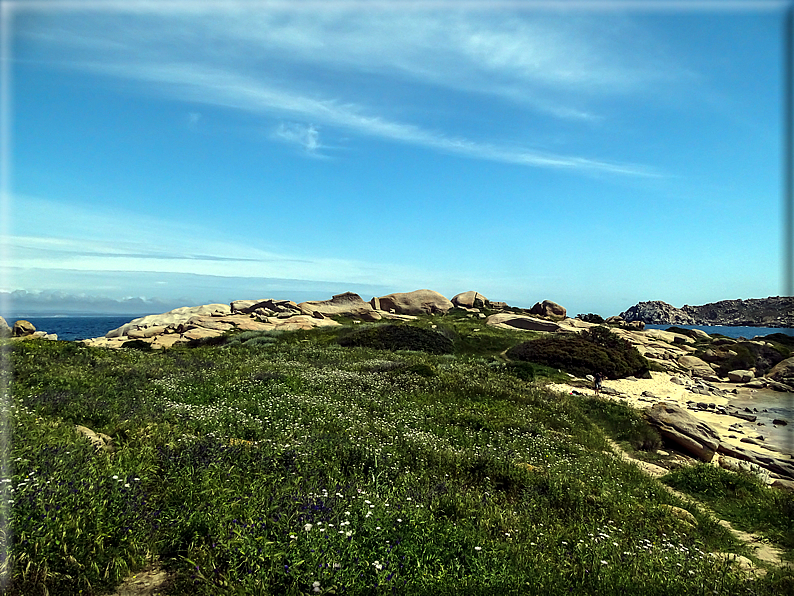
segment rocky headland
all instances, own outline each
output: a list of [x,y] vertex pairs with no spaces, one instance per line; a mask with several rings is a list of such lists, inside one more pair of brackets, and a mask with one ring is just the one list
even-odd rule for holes
[[640,321],[647,324],[697,325],[722,326],[794,327],[794,297],[775,296],[761,299],[727,300],[696,306],[684,305],[681,309],[661,301],[649,301],[639,303],[618,315],[626,321]]

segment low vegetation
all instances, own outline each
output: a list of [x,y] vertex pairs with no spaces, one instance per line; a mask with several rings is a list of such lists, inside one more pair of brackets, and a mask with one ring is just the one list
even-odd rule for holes
[[[539,362],[506,360],[498,354],[527,337],[526,333],[479,328],[477,319],[446,317],[435,331],[429,318],[401,327],[398,338],[419,337],[420,344],[389,343],[389,323],[288,333],[241,333],[204,343],[158,351],[96,349],[69,342],[27,341],[9,347],[14,376],[4,408],[12,440],[1,445],[8,465],[0,482],[0,510],[9,524],[0,526],[11,549],[0,570],[10,579],[6,593],[16,596],[106,594],[151,558],[159,560],[172,578],[163,591],[171,595],[297,594],[775,594],[788,576],[775,571],[754,580],[708,552],[746,552],[719,524],[698,515],[698,527],[677,520],[663,505],[686,506],[655,481],[612,454],[603,430],[641,448],[654,448],[656,440],[624,406],[546,391],[543,383],[568,376]],[[112,450],[99,450],[74,430],[79,424],[112,437]],[[597,334],[585,340],[592,351],[613,340]],[[350,338],[380,338],[378,348],[346,342]],[[424,347],[447,346],[438,353]]]
[[628,342],[611,333],[606,327],[593,327],[579,334],[562,337],[547,337],[524,342],[510,349],[507,354],[511,359],[539,363],[568,372],[581,377],[601,371],[607,378],[614,379],[632,376],[643,378],[649,376],[649,365],[646,359]]

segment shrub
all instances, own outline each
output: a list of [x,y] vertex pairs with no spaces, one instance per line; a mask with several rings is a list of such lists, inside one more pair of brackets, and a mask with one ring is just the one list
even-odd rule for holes
[[629,342],[618,337],[604,327],[594,327],[579,334],[561,337],[550,337],[524,342],[510,349],[506,354],[509,358],[526,362],[534,362],[557,368],[578,376],[603,372],[607,378],[614,379],[630,376],[649,378],[649,363]]
[[401,350],[419,351],[436,354],[451,354],[453,350],[453,343],[451,339],[437,332],[409,325],[397,325],[385,324],[359,329],[339,338],[338,343],[345,347],[366,347],[376,349],[396,351]]
[[121,346],[122,348],[131,349],[135,349],[143,351],[152,351],[151,345],[147,342],[140,339],[135,339],[128,341],[124,342]]
[[599,324],[605,323],[605,320],[599,314],[590,313],[583,315],[579,313],[576,317],[585,322]]

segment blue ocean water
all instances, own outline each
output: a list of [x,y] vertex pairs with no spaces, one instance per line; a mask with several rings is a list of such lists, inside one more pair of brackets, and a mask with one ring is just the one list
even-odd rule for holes
[[668,324],[660,325],[645,324],[645,329],[658,329],[665,330],[673,326],[685,329],[699,329],[709,334],[719,334],[733,338],[739,338],[752,339],[757,336],[764,336],[776,333],[781,333],[787,335],[794,336],[794,328],[776,328],[760,327],[738,326],[714,326],[692,325],[672,325]]
[[142,315],[117,315],[95,316],[37,316],[11,315],[4,317],[10,327],[16,321],[22,319],[26,320],[33,324],[37,330],[57,334],[59,340],[67,340],[72,341],[103,336],[108,332]]

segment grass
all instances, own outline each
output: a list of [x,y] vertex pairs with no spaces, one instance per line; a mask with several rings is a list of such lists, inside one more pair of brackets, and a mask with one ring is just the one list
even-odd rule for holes
[[748,472],[734,473],[706,464],[702,464],[679,470],[667,476],[664,482],[697,498],[705,503],[720,516],[730,521],[736,528],[749,532],[761,532],[774,543],[790,552],[794,547],[794,494],[768,488],[758,477]]
[[[682,505],[659,484],[612,455],[604,439],[598,407],[578,397],[547,393],[542,384],[562,374],[542,366],[505,363],[498,354],[526,338],[525,334],[484,328],[483,322],[462,317],[443,317],[456,351],[445,355],[339,346],[339,330],[328,328],[284,334],[237,334],[221,345],[178,347],[162,352],[94,349],[69,342],[28,341],[12,345],[10,357],[15,371],[6,410],[13,441],[5,446],[8,467],[0,483],[0,508],[10,522],[5,539],[11,545],[2,569],[10,576],[8,595],[104,594],[155,555],[173,576],[168,594],[718,594],[775,594],[784,579],[774,574],[752,581],[706,553],[717,550],[744,553],[723,528],[704,518],[696,528],[674,519],[661,505]],[[98,452],[73,429],[77,423],[113,437],[114,453]],[[416,321],[428,329],[438,318]]]

